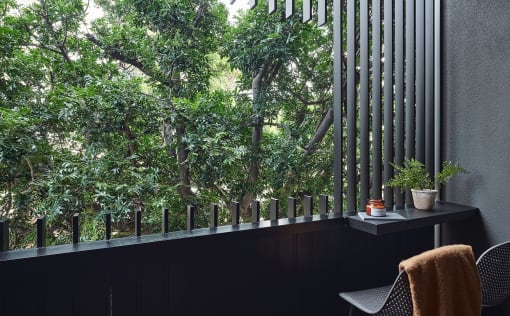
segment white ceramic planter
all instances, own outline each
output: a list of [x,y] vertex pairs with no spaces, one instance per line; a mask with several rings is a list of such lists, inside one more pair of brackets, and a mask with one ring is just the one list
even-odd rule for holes
[[431,210],[433,207],[435,203],[436,198],[438,191],[436,190],[419,190],[411,189],[415,209],[426,210]]

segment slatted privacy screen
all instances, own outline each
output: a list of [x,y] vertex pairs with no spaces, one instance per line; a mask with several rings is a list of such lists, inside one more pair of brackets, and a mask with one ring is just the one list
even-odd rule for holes
[[[362,208],[369,197],[385,199],[387,207],[403,208],[411,199],[383,184],[394,175],[390,162],[401,164],[405,158],[415,157],[425,163],[430,174],[437,168],[439,160],[440,113],[439,108],[439,36],[440,0],[357,0],[329,1],[323,0],[311,1],[303,0],[303,7],[303,21],[309,21],[316,14],[317,25],[327,23],[328,7],[332,7],[334,52],[334,103],[335,179],[334,208],[336,212],[343,211],[353,212]],[[286,17],[294,13],[294,1],[289,0],[269,0],[270,8],[276,9],[279,1],[285,6]]]

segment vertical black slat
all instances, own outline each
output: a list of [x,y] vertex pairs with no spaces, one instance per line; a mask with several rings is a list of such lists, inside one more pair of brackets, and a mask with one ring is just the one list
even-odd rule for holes
[[37,219],[37,247],[39,248],[46,247],[46,216],[43,216]]
[[327,195],[320,195],[319,200],[319,211],[320,215],[325,215],[328,213],[329,209],[329,196]]
[[381,23],[380,0],[373,0],[372,5],[372,58],[373,62],[372,71],[372,127],[373,155],[372,162],[373,168],[372,175],[373,173],[372,197],[376,199],[381,199],[382,195],[381,189],[382,187],[382,138],[381,115]]
[[347,3],[347,135],[347,212],[354,212],[356,209],[357,187],[357,144],[356,109],[357,106],[356,101],[356,0],[348,0]]
[[[394,162],[398,165],[402,164],[404,157],[404,99],[404,29],[404,0],[395,0],[395,155]],[[404,205],[404,201],[403,196],[397,187],[395,198],[395,205],[397,209],[402,209]]]
[[260,201],[253,200],[251,204],[252,216],[252,223],[258,223],[260,220]]
[[429,174],[434,174],[434,1],[425,1],[425,83],[425,144],[425,164]]
[[[441,163],[441,124],[441,44],[441,0],[435,0],[434,9],[434,97],[434,127],[435,131],[434,134],[435,138],[434,142],[435,150],[435,170],[434,175],[440,171]],[[437,198],[441,199],[441,195]]]
[[[318,22],[317,20],[318,26],[322,26],[327,23],[327,5],[326,0],[318,0]],[[334,5],[335,5],[337,1],[335,1]],[[334,7],[334,11],[336,10]]]
[[294,16],[294,0],[286,0],[286,11],[285,9],[286,15],[285,13],[286,18],[290,18],[293,14]]
[[[441,154],[441,145],[442,147],[441,138],[442,138],[441,131],[441,74],[441,0],[434,0],[434,174],[436,174],[440,171],[442,155]],[[441,225],[434,225],[434,245],[436,248],[441,246],[442,239],[442,232]],[[437,199],[442,200],[441,192],[439,192],[437,198]]]
[[141,236],[142,226],[142,212],[140,208],[138,208],[135,212],[135,233],[137,237],[139,237]]
[[249,0],[249,7],[250,9],[254,9],[258,4],[258,1],[256,0]]
[[[388,163],[394,161],[393,152],[394,136],[393,127],[394,112],[393,109],[393,0],[384,0],[384,83],[384,162],[384,182],[389,181],[393,175],[393,171],[391,165]],[[393,206],[393,190],[390,186],[385,186],[384,191],[384,197],[386,205]]]
[[271,198],[270,201],[270,220],[273,221],[278,220],[279,216],[279,200],[277,199]]
[[334,1],[333,16],[333,44],[334,66],[333,74],[334,78],[334,130],[334,206],[335,212],[341,212],[343,207],[343,168],[342,163],[343,151],[342,147],[343,147],[342,104],[342,11],[342,1]]
[[406,11],[405,16],[406,20],[405,33],[405,42],[406,46],[405,57],[406,63],[405,67],[406,73],[405,75],[406,79],[406,90],[405,94],[406,108],[405,107],[406,121],[405,123],[406,127],[406,145],[405,143],[406,151],[406,158],[410,159],[415,156],[415,76],[415,67],[416,69],[415,60],[415,0],[406,0]]
[[303,203],[304,213],[304,217],[309,217],[313,216],[313,197],[311,196],[305,195],[304,198]]
[[238,202],[232,202],[231,205],[231,224],[234,226],[239,225],[240,221],[240,203]]
[[144,247],[136,247],[139,249],[132,249],[128,250],[123,247],[118,247],[115,252],[109,252],[109,256],[105,257],[105,264],[111,264],[110,287],[110,291],[111,299],[111,316],[124,315],[139,316],[140,296],[139,279],[140,281],[140,270],[141,266],[140,261],[143,255]]
[[4,218],[0,220],[0,252],[4,252],[9,250],[9,220]]
[[[33,268],[38,270],[37,273],[42,274],[35,280],[31,280],[30,286],[36,287],[40,293],[39,299],[41,300],[40,310],[38,315],[48,315],[57,316],[64,315],[75,316],[79,314],[73,314],[73,310],[77,310],[79,307],[72,303],[76,303],[76,285],[80,279],[89,276],[86,274],[80,277],[82,270],[78,270],[75,266],[77,262],[76,258],[68,252],[59,256],[53,256],[45,257],[42,263],[38,264],[34,262],[36,260],[31,261],[32,265],[38,266]],[[26,304],[31,304],[33,297],[29,295],[25,295]],[[81,256],[81,260],[90,260],[88,256]],[[13,315],[24,315],[17,313]],[[4,280],[4,275],[1,280]]]
[[195,207],[191,205],[188,205],[187,208],[187,229],[188,231],[192,231],[195,227]]
[[162,211],[162,232],[163,234],[167,234],[169,231],[169,209],[167,208],[163,208]]
[[[406,33],[405,38],[406,50],[405,55],[406,63],[405,67],[406,71],[405,114],[406,118],[405,127],[405,143],[406,151],[405,156],[409,159],[415,156],[415,0],[406,0]],[[411,200],[410,193],[406,191],[406,205],[411,205]]]
[[216,228],[218,225],[218,205],[213,203],[212,202],[210,209],[210,213],[209,228]]
[[73,244],[78,244],[80,241],[80,230],[79,217],[79,213],[75,213],[73,216],[72,221],[72,236]]
[[312,16],[312,1],[310,0],[304,0],[303,3],[303,23],[305,23],[311,20]]
[[416,138],[415,142],[416,150],[416,158],[420,161],[424,162],[425,158],[425,130],[424,126],[425,122],[425,87],[424,83],[425,79],[425,29],[424,20],[425,0],[417,0],[415,9],[416,15],[416,84],[416,127]]
[[[169,299],[169,294],[167,290],[168,284],[167,286],[168,275],[167,270],[169,265],[168,261],[172,260],[168,254],[160,253],[165,252],[164,247],[155,247],[151,249],[149,246],[140,251],[140,266],[137,267],[139,271],[137,276],[139,285],[137,289],[141,297],[140,300],[140,312],[136,316],[141,316],[152,315],[157,316],[170,315],[166,307]],[[157,258],[149,259],[147,258],[152,256],[157,256]],[[160,248],[161,252],[154,251],[154,249]]]
[[370,182],[370,174],[369,170],[370,164],[369,140],[370,142],[369,127],[369,11],[368,0],[361,0],[360,3],[360,93],[360,176],[360,199],[361,203],[366,202],[369,197]]
[[112,223],[111,213],[109,212],[107,213],[105,213],[105,238],[106,240],[110,240],[111,239]]
[[274,13],[277,9],[277,1],[275,0],[268,0],[268,13],[270,14]]
[[296,213],[297,209],[296,199],[293,197],[289,197],[288,200],[288,210],[287,214],[289,219],[292,219],[296,217]]

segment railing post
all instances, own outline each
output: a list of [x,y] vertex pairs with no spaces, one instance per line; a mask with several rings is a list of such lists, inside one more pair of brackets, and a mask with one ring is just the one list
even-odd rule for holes
[[297,208],[296,203],[296,199],[293,197],[289,197],[288,200],[288,218],[290,219],[294,219],[296,216],[296,212]]
[[327,215],[329,208],[329,196],[327,195],[320,195],[319,207],[319,211],[320,215]]
[[111,232],[112,228],[111,221],[111,213],[109,212],[107,213],[105,213],[105,239],[107,240],[111,240]]
[[286,4],[285,15],[286,18],[290,18],[293,14],[294,16],[294,0],[286,0]]
[[312,18],[312,0],[304,0],[303,3],[303,23],[305,23],[311,20]]
[[79,217],[79,213],[75,213],[73,214],[72,223],[72,234],[73,244],[78,244],[80,241],[80,232]]
[[309,217],[313,216],[313,197],[311,196],[306,195],[305,194],[303,203],[304,213],[304,217]]
[[9,220],[5,218],[4,219],[0,219],[0,252],[8,251],[9,249]]
[[136,237],[140,237],[141,236],[142,226],[142,213],[141,208],[138,208],[135,212],[135,229]]
[[163,234],[167,234],[169,231],[169,209],[167,208],[163,208],[162,211],[162,232]]
[[326,0],[318,0],[318,16],[317,25],[320,26],[321,26],[327,23],[327,5]]
[[254,200],[253,200],[251,204],[252,216],[252,223],[256,223],[260,222],[260,201]]
[[192,231],[193,230],[195,225],[194,221],[195,211],[195,207],[191,205],[188,205],[187,208],[187,229],[188,231]]
[[236,226],[239,225],[240,221],[240,203],[238,202],[232,202],[231,205],[231,222],[232,226]]
[[218,225],[218,205],[213,203],[212,202],[210,209],[210,215],[209,228],[216,228]]
[[46,247],[46,216],[43,216],[37,219],[37,247],[39,248]]
[[275,0],[268,0],[268,13],[270,14],[274,13],[277,9],[277,1]]
[[270,203],[270,219],[271,221],[275,221],[278,220],[279,216],[279,200],[277,199],[271,198]]

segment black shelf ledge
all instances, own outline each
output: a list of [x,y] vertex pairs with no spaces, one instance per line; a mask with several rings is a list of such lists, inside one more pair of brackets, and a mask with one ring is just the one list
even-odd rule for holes
[[376,236],[399,232],[407,231],[411,230],[444,223],[466,220],[471,218],[478,214],[479,209],[475,207],[441,201],[437,201],[433,209],[427,211],[410,208],[394,211],[407,218],[404,220],[394,221],[364,220],[356,215],[348,217],[348,223],[351,228],[366,232]]

